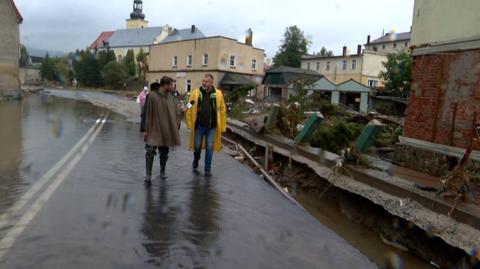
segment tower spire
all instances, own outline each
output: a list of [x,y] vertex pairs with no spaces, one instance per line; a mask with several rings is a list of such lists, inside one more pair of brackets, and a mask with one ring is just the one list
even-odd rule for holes
[[133,11],[134,12],[130,13],[130,17],[132,20],[139,19],[144,20],[145,18],[145,14],[141,11],[143,11],[143,1],[141,0],[134,0],[133,7]]

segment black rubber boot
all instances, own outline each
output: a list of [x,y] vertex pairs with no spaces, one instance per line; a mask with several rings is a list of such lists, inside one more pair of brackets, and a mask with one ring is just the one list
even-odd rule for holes
[[166,165],[168,158],[169,147],[162,147],[160,148],[159,149],[159,153],[160,171],[160,177],[163,181],[164,180],[167,178],[166,173]]
[[166,172],[166,165],[168,158],[167,156],[160,156],[160,178],[163,180],[167,179]]
[[151,183],[151,178],[152,170],[154,159],[154,155],[147,151],[146,156],[146,175],[144,183],[147,185],[150,185]]

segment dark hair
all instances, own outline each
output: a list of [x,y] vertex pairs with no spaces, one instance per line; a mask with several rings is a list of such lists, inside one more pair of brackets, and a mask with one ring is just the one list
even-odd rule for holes
[[160,84],[157,82],[153,82],[155,83],[150,84],[150,90],[156,90],[160,89]]
[[163,76],[160,81],[160,87],[171,84],[172,83],[176,81],[172,78],[167,76]]
[[205,73],[205,77],[208,77],[212,79],[213,80],[214,80],[214,76],[211,74],[207,73],[206,75]]

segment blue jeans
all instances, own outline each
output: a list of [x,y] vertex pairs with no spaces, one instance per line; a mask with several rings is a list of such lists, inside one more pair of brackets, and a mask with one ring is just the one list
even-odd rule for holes
[[196,168],[201,157],[202,142],[205,136],[206,142],[206,146],[205,167],[205,171],[211,171],[211,167],[213,155],[213,151],[216,129],[214,128],[197,127],[195,130],[194,161],[194,168]]

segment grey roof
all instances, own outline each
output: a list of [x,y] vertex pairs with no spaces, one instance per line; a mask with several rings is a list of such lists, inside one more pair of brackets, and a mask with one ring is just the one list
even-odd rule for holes
[[148,46],[154,44],[155,38],[161,35],[162,31],[164,31],[165,27],[146,27],[148,28],[126,29],[116,30],[115,32],[109,40],[109,47],[131,47]]
[[410,32],[405,32],[401,33],[390,33],[383,36],[377,39],[373,40],[370,44],[389,43],[389,42],[398,41],[410,40],[411,34]]
[[168,43],[178,41],[190,40],[195,39],[204,38],[206,37],[197,27],[193,33],[192,34],[191,28],[186,28],[188,29],[175,29],[174,32],[165,38],[160,42],[161,44],[166,43]]
[[266,72],[262,82],[263,85],[287,85],[291,84],[294,80],[302,80],[306,82],[312,82],[317,80],[324,76],[314,71],[306,69],[283,66],[281,66],[274,69],[270,70]]
[[316,76],[321,76],[320,74],[312,70],[300,68],[284,66],[281,66],[267,71],[267,73],[287,73],[304,74]]

